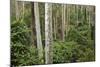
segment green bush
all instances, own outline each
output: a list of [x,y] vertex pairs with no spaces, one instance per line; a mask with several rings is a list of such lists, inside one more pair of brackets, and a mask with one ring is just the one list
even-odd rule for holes
[[[74,42],[54,42],[53,50],[54,48],[53,53],[53,62],[56,63],[63,63],[70,62],[74,62],[74,58],[75,60],[77,56],[77,48],[80,46],[76,44],[78,43]],[[76,57],[73,57],[74,56]]]
[[11,28],[11,60],[12,58],[11,63],[12,66],[29,65],[40,64],[40,62],[37,56],[37,49],[34,47],[32,47],[31,40],[30,41],[31,36],[30,38],[31,32],[31,31],[27,24],[24,22],[28,22],[26,21],[22,18],[18,19],[20,20],[16,20],[12,21],[11,26],[12,30]]
[[12,58],[11,63],[12,66],[16,66],[29,65],[39,64],[39,60],[37,56],[37,52],[36,48],[23,45],[20,43],[16,43],[18,44],[12,44],[11,49],[11,60]]
[[71,41],[69,42],[54,42],[53,47],[53,63],[64,63],[75,62],[79,62],[90,61],[94,61],[95,57],[94,59],[94,50],[92,50],[92,49],[88,47],[77,43],[78,42]]

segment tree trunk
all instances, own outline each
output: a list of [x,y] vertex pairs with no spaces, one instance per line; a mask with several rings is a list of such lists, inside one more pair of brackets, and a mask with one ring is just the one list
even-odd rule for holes
[[67,5],[63,4],[62,5],[62,40],[64,43],[65,39],[65,9],[66,7],[65,6]]
[[56,17],[52,18],[54,19],[54,40],[56,40]]
[[26,3],[22,2],[22,15],[24,19],[24,14],[25,4]]
[[91,17],[92,13],[91,8],[92,7],[88,6],[88,11],[89,9],[88,13],[88,17],[89,19],[88,20],[89,28],[91,28]]
[[51,9],[52,5],[53,4],[45,3],[45,64],[51,64],[52,62],[53,57],[52,56],[52,10],[51,12],[52,8]]
[[66,22],[66,37],[67,39],[68,32],[68,28],[69,24],[68,26],[69,22],[68,20],[69,18],[69,12],[68,8],[69,8],[67,4],[66,10],[67,8],[66,13],[67,11],[66,15],[67,13]]
[[77,27],[79,22],[78,17],[78,13],[79,15],[78,10],[78,5],[76,5],[77,15],[77,21],[76,19]]
[[31,30],[31,38],[32,46],[36,47],[36,36],[35,38],[36,34],[35,25],[35,21],[34,8],[34,2],[31,3],[31,7],[32,19],[32,23],[30,24],[32,32]]
[[15,4],[16,14],[16,19],[19,19],[19,13],[18,2],[19,1],[15,0]]
[[37,42],[37,46],[39,59],[43,59],[43,48],[41,39],[41,35],[40,26],[39,13],[38,3],[36,1],[34,4],[34,8],[35,20],[35,24],[36,32]]
[[69,29],[70,31],[70,5],[67,5],[67,22],[66,33],[66,37],[68,34]]
[[81,19],[82,25],[84,23],[84,19],[83,10],[83,4],[81,7],[81,16],[82,14],[81,18],[82,20]]
[[92,7],[90,6],[88,6],[89,14],[88,15],[89,21],[88,19],[89,29],[89,39],[90,41],[92,37],[91,33],[92,35],[91,31],[92,33],[91,27],[92,29],[92,15],[93,11],[92,13]]

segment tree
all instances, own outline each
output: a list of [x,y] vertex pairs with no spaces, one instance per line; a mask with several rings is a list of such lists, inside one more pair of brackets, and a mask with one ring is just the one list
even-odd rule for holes
[[54,24],[53,22],[54,26],[54,40],[56,40],[56,17],[54,17],[53,20]]
[[81,10],[80,8],[81,12],[81,19],[82,25],[84,22],[84,18],[83,11],[84,13],[83,9],[84,9],[82,5],[81,6]]
[[34,4],[34,8],[35,20],[35,24],[36,32],[37,42],[37,46],[39,58],[40,59],[44,58],[43,57],[43,50],[41,38],[41,34],[40,25],[39,12],[38,3],[35,2]]
[[58,14],[57,8],[58,10],[57,6],[55,6],[51,5],[54,6],[52,8],[53,12],[52,10],[53,18],[52,16],[53,20],[53,28],[54,36],[54,40],[56,40],[57,36],[57,12]]
[[76,22],[77,26],[79,24],[79,20],[78,17],[79,19],[78,13],[79,15],[79,10],[78,12],[79,7],[80,6],[76,5],[77,14],[77,18]]
[[67,17],[67,21],[65,18],[66,22],[66,37],[67,37],[69,29],[70,29],[70,5],[67,5],[66,10],[67,8],[67,14],[66,12],[67,16],[66,19]]
[[45,64],[51,64],[52,62],[52,4],[46,3],[45,4]]
[[24,19],[25,7],[25,2],[23,0],[22,5],[22,12],[23,10],[22,15]]
[[62,4],[62,41],[65,41],[65,20],[66,22],[65,15],[66,5],[64,4]]
[[31,38],[32,46],[36,47],[36,36],[35,38],[36,34],[35,25],[35,20],[34,7],[34,2],[32,2],[31,5],[31,9],[32,17],[32,21],[30,25],[31,29]]
[[16,15],[16,19],[20,18],[19,17],[19,11],[18,2],[19,1],[15,0],[15,5],[16,13],[15,11]]

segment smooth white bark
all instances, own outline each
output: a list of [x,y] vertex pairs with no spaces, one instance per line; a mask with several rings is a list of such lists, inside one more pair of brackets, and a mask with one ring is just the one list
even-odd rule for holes
[[35,2],[34,5],[34,9],[35,19],[35,23],[36,33],[37,41],[37,45],[39,58],[40,59],[44,58],[43,57],[43,50],[41,38],[41,33],[40,26],[39,13],[38,3]]

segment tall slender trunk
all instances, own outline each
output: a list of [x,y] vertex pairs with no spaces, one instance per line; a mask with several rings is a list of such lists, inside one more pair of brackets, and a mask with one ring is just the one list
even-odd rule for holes
[[78,17],[79,12],[78,9],[79,8],[77,4],[76,6],[77,14],[77,18],[76,22],[77,26],[79,22]]
[[52,62],[52,57],[53,59],[52,54],[52,13],[51,8],[52,10],[51,6],[52,8],[52,4],[46,3],[45,4],[45,64],[51,64]]
[[19,19],[19,11],[18,2],[19,1],[15,0],[15,4],[16,14],[16,19]]
[[68,35],[68,34],[69,22],[70,22],[69,19],[69,13],[70,15],[69,9],[69,5],[67,5],[66,7],[67,11],[66,9],[67,14],[66,21],[66,39]]
[[92,16],[92,7],[90,6],[88,6],[89,14],[88,15],[89,21],[88,19],[89,30],[90,34],[89,32],[89,40],[91,40],[91,32],[92,32],[91,28],[91,24],[92,20],[91,22]]
[[89,19],[88,20],[89,28],[91,28],[91,14],[92,16],[91,8],[92,7],[88,6],[88,11],[89,9],[88,16]]
[[39,12],[38,3],[36,1],[34,4],[34,8],[35,20],[35,24],[36,32],[37,42],[37,46],[39,59],[42,59],[43,57],[43,48],[41,38],[41,33],[40,26],[40,22],[39,18],[40,20],[39,16]]
[[67,16],[68,14],[67,19],[67,34],[70,29],[70,5],[67,5]]
[[65,11],[66,5],[64,4],[62,4],[62,41],[65,41]]
[[53,29],[52,23],[53,25],[52,18],[52,4],[50,4],[50,64],[54,63],[53,62],[53,48],[52,43],[53,45],[53,31],[52,33]]
[[92,29],[91,34],[92,38],[90,39],[94,40],[94,45],[95,43],[95,6],[92,6],[92,20],[91,27],[92,25],[91,31]]
[[81,17],[82,21],[81,19],[82,25],[84,23],[84,19],[83,10],[83,4],[81,7]]
[[25,2],[23,0],[22,5],[22,15],[24,19],[24,15],[25,11],[24,12],[25,6]]
[[57,39],[57,15],[56,13],[55,20],[55,39]]
[[86,7],[86,22],[87,24],[89,19],[88,14],[89,14],[88,11],[88,7],[86,5],[85,9]]
[[52,19],[54,19],[54,40],[56,40],[56,16]]
[[36,47],[36,36],[35,38],[36,34],[35,25],[35,20],[34,7],[34,2],[31,2],[31,7],[32,19],[32,23],[30,24],[32,32],[31,30],[31,38],[32,46]]

